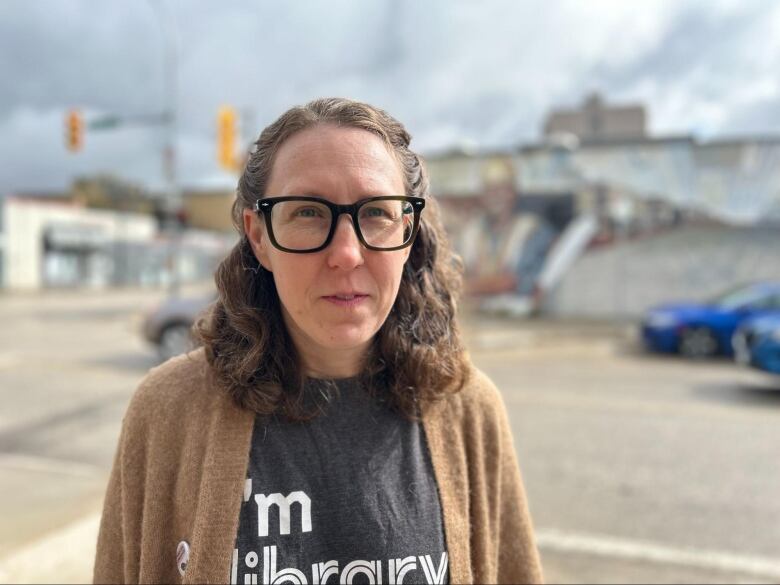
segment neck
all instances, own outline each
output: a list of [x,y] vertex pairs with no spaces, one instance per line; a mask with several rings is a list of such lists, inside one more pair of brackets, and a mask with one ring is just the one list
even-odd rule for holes
[[321,348],[308,346],[303,348],[296,343],[296,348],[301,359],[303,370],[309,378],[332,379],[350,378],[359,375],[362,368],[363,359],[365,354],[365,348],[353,348],[335,351],[320,351]]
[[331,348],[322,346],[297,327],[293,320],[285,314],[285,324],[300,359],[301,365],[306,375],[312,378],[331,379],[350,378],[359,375],[363,368],[365,357],[371,345],[371,340],[352,347]]

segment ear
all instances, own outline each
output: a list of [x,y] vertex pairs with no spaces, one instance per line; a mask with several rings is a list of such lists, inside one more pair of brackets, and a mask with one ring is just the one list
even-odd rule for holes
[[268,271],[272,273],[268,252],[268,246],[269,244],[263,221],[255,212],[249,209],[243,209],[243,219],[244,231],[255,256],[260,264]]

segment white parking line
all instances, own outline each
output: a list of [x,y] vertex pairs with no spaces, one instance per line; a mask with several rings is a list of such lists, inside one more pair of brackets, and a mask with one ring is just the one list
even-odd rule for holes
[[631,540],[603,535],[564,532],[553,530],[539,530],[536,535],[539,549],[557,552],[568,552],[675,565],[776,579],[780,579],[780,561],[774,559],[741,555],[723,552],[693,549],[682,549],[669,547],[650,542]]
[[[536,534],[537,544],[542,551],[567,552],[664,564],[669,564],[766,578],[775,580],[780,579],[780,561],[774,559],[695,549],[679,549],[648,542],[595,534],[571,533],[554,530],[539,530]],[[100,517],[99,513],[86,517],[0,560],[0,582],[47,581],[56,575],[59,582],[77,582],[90,579]]]

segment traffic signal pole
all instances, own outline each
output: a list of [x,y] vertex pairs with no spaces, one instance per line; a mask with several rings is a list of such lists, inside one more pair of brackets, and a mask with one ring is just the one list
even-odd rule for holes
[[182,206],[182,196],[178,181],[176,140],[178,128],[177,110],[178,96],[178,62],[177,39],[175,33],[175,27],[171,21],[172,16],[164,13],[162,1],[149,1],[155,13],[160,30],[163,49],[163,69],[165,133],[162,155],[163,170],[166,186],[166,196],[163,202],[164,215],[167,219],[164,231],[168,236],[170,244],[167,264],[170,271],[169,292],[172,296],[178,296],[180,289],[179,261],[181,242],[181,227],[177,219]]
[[[183,200],[178,178],[177,144],[178,122],[178,44],[172,13],[165,14],[163,0],[147,0],[155,14],[160,31],[163,49],[163,79],[164,107],[162,113],[131,116],[105,115],[85,123],[79,112],[73,109],[66,119],[66,145],[72,152],[81,149],[83,145],[84,129],[101,130],[130,125],[157,126],[163,129],[162,163],[165,186],[165,197],[161,200],[164,220],[162,228],[168,239],[169,245],[166,265],[169,271],[169,294],[176,297],[180,291],[179,260],[182,236],[181,215]],[[217,158],[222,167],[232,172],[239,172],[245,161],[246,152],[237,150],[238,142],[244,141],[240,134],[237,109],[226,105],[219,109],[217,123]],[[244,114],[248,117],[254,112],[247,109]]]
[[161,202],[162,214],[164,218],[162,230],[168,236],[169,246],[168,255],[166,264],[170,274],[169,285],[169,294],[176,296],[180,290],[179,259],[181,243],[181,225],[180,220],[183,200],[177,174],[177,144],[178,122],[177,110],[178,98],[178,46],[175,24],[171,13],[165,14],[162,0],[147,0],[154,12],[160,30],[163,53],[163,92],[164,106],[162,114],[120,116],[108,115],[93,119],[86,124],[79,110],[71,110],[67,113],[65,121],[65,146],[70,152],[80,151],[83,147],[85,129],[101,130],[130,125],[157,126],[162,127],[164,133],[161,153],[165,195]]

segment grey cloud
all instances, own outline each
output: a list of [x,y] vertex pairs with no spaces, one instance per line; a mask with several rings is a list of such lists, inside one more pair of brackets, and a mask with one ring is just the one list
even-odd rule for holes
[[[111,3],[86,0],[52,1],[5,0],[0,3],[0,74],[9,81],[0,92],[0,130],[6,138],[0,149],[6,163],[0,170],[0,191],[57,184],[63,188],[76,173],[108,171],[158,186],[162,184],[160,165],[161,130],[152,128],[87,134],[87,149],[75,156],[64,151],[62,114],[67,107],[81,105],[91,116],[106,112],[129,114],[157,111],[163,107],[163,41],[154,6],[164,7],[176,20],[180,52],[178,109],[180,175],[184,184],[223,180],[214,155],[215,115],[219,104],[228,103],[253,113],[248,135],[254,135],[290,105],[323,95],[344,95],[382,106],[409,126],[419,148],[435,150],[466,140],[487,146],[509,144],[536,137],[546,110],[553,105],[578,103],[585,92],[597,87],[609,95],[657,99],[657,95],[640,95],[643,80],[674,91],[695,103],[704,99],[723,105],[724,130],[780,125],[776,104],[768,95],[756,102],[752,113],[730,109],[734,84],[775,75],[771,60],[780,67],[780,54],[756,60],[753,50],[770,33],[759,25],[773,1],[741,3],[727,15],[711,13],[703,1],[676,12],[651,46],[620,66],[594,55],[592,37],[589,51],[583,51],[579,28],[606,36],[595,7],[585,23],[565,3],[496,1],[485,3],[401,0],[305,2],[215,2],[204,0],[119,0]],[[684,131],[687,120],[671,120]]]
[[720,131],[728,135],[751,134],[764,134],[780,132],[780,90],[775,97],[759,100],[747,108],[741,108],[731,112]]
[[737,4],[726,14],[719,14],[702,4],[683,9],[651,48],[627,64],[617,66],[598,62],[582,76],[592,85],[601,88],[606,92],[627,92],[648,80],[661,87],[682,88],[694,99],[719,101],[733,88],[754,81],[756,75],[766,75],[766,71],[757,70],[754,57],[767,39],[761,36],[762,22],[778,8],[774,0],[753,0]]
[[19,104],[45,109],[55,107],[81,106],[109,110],[121,105],[123,109],[136,113],[147,110],[160,100],[162,73],[157,66],[159,35],[151,12],[144,3],[56,2],[20,2],[13,0],[0,4],[0,67],[5,79],[11,79],[0,95],[0,116],[7,116]]

